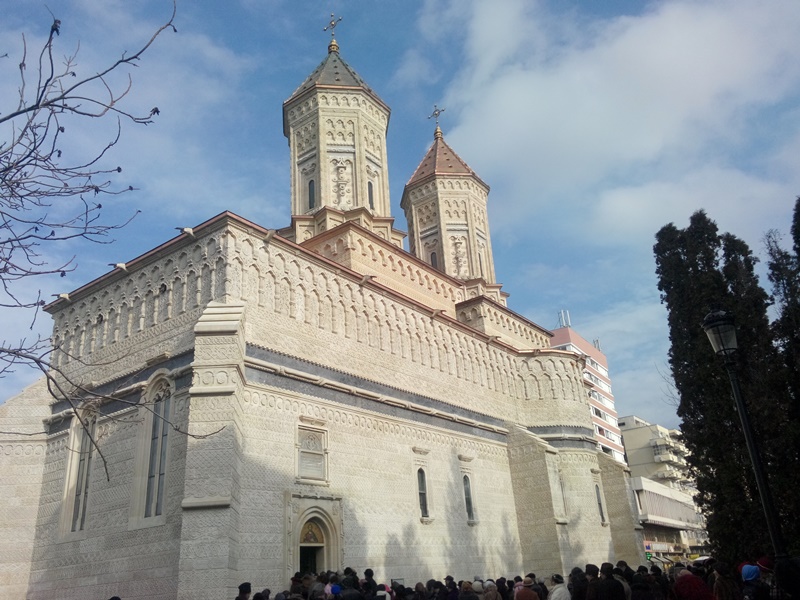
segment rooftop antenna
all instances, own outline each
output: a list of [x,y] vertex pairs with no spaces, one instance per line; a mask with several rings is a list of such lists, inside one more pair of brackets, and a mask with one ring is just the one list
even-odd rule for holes
[[564,328],[562,327],[567,327],[567,328],[571,327],[570,315],[568,310],[563,309],[560,310],[558,315],[559,323],[559,327]]

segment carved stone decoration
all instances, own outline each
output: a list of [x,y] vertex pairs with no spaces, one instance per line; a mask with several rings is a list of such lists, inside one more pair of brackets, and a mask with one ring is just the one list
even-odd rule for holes
[[467,278],[469,274],[467,251],[467,242],[465,236],[451,236],[450,240],[451,244],[451,262],[453,270],[453,275],[460,278]]
[[331,161],[332,171],[332,180],[333,202],[334,206],[341,210],[348,210],[353,208],[352,181],[352,161],[345,159],[334,159]]
[[419,206],[417,210],[417,215],[418,225],[421,230],[435,223],[438,217],[438,213],[436,209],[436,205],[433,201],[429,203]]

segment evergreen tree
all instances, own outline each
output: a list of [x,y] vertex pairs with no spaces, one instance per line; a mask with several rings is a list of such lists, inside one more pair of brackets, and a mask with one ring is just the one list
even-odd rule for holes
[[770,298],[760,286],[755,271],[757,259],[743,241],[730,234],[720,234],[716,225],[702,210],[692,215],[687,229],[679,229],[672,223],[657,232],[654,250],[662,302],[667,306],[671,345],[669,361],[679,400],[678,414],[682,420],[682,433],[690,454],[687,459],[698,490],[696,500],[707,521],[707,527],[714,556],[731,561],[747,557],[755,558],[771,549],[757,488],[731,393],[730,382],[719,358],[714,355],[701,324],[707,312],[721,309],[735,315],[740,350],[735,357],[737,371],[771,483],[776,480],[782,458],[780,445],[771,442],[782,428],[786,406],[785,386],[779,383],[782,372],[777,368],[777,351],[772,342],[767,314]]

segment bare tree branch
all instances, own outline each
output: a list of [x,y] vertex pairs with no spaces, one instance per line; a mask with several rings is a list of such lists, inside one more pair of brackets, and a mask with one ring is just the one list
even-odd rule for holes
[[[54,46],[63,24],[54,14],[49,34],[39,52],[33,77],[28,70],[28,41],[22,36],[18,94],[12,110],[0,112],[0,307],[32,310],[31,328],[44,302],[41,291],[27,299],[17,291],[17,283],[27,278],[51,274],[64,275],[75,268],[74,255],[50,265],[45,250],[53,244],[79,238],[102,244],[111,243],[110,233],[127,225],[139,210],[122,223],[107,224],[101,221],[102,204],[97,196],[123,194],[133,190],[133,186],[115,185],[112,179],[123,171],[120,166],[104,166],[109,153],[120,140],[123,120],[143,125],[151,124],[160,111],[156,106],[141,113],[131,111],[120,104],[132,90],[133,80],[128,73],[126,85],[118,89],[109,82],[109,75],[128,67],[136,67],[142,56],[166,29],[175,32],[176,0],[173,0],[171,16],[132,54],[123,53],[119,59],[92,75],[78,77],[77,57],[80,46],[58,66],[54,58]],[[100,392],[74,379],[50,359],[54,351],[65,349],[52,347],[50,340],[38,338],[32,341],[22,339],[18,344],[0,343],[0,378],[20,367],[36,368],[44,376],[49,393],[58,401],[66,402],[72,418],[77,419],[103,463],[106,477],[110,478],[107,462],[97,438],[89,424],[100,417],[118,422],[133,422],[137,419],[102,413],[103,407],[113,401],[146,410],[181,434],[200,439],[215,435],[225,427],[204,435],[193,434],[154,411],[153,406],[113,393]],[[85,159],[69,158],[62,146],[63,136],[67,135],[66,125],[80,124],[86,119],[101,119],[109,116],[116,119],[116,134]],[[49,432],[0,431],[2,435],[36,436]],[[66,355],[74,361],[85,364],[76,357]]]
[[[128,224],[138,211],[122,223],[106,224],[101,219],[102,204],[97,196],[122,194],[134,190],[133,186],[115,184],[113,179],[123,171],[120,166],[104,166],[110,152],[120,140],[123,120],[147,126],[161,112],[156,106],[143,112],[132,112],[120,104],[132,89],[133,82],[129,74],[122,89],[111,85],[108,78],[112,72],[137,66],[142,56],[166,29],[175,30],[176,5],[174,0],[171,15],[133,54],[122,56],[98,72],[84,77],[78,77],[77,58],[79,48],[57,66],[53,49],[63,23],[54,16],[48,37],[38,53],[35,75],[30,77],[28,65],[29,50],[26,36],[22,36],[18,97],[12,110],[0,112],[0,193],[0,307],[36,308],[45,305],[40,293],[27,300],[14,291],[15,283],[26,278],[56,273],[64,276],[75,268],[74,256],[53,264],[48,263],[45,250],[55,243],[79,238],[98,243],[110,243],[110,233]],[[76,126],[83,119],[102,119],[109,116],[116,118],[117,132],[87,159],[68,157],[63,143],[67,125]]]

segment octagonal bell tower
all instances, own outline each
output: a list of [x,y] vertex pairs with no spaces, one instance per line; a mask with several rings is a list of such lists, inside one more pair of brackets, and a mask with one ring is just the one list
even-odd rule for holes
[[[340,56],[338,43],[332,38],[325,59],[283,104],[284,134],[289,140],[291,167],[291,206],[293,222],[293,236],[298,243],[345,221],[353,220],[393,241],[397,235],[392,233],[386,143],[390,109],[354,70]],[[403,243],[401,236],[396,243]]]

